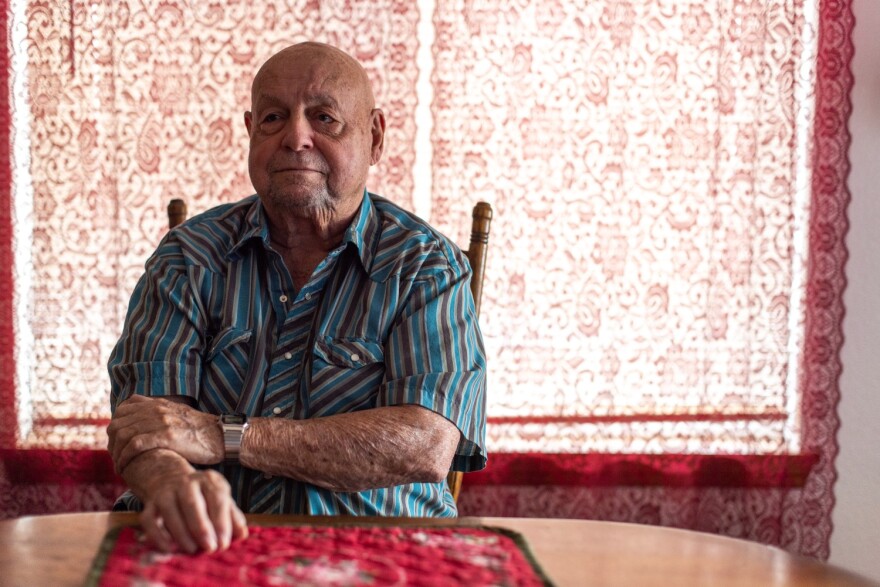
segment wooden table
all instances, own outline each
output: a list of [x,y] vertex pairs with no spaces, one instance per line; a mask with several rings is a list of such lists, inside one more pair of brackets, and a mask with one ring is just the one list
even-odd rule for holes
[[[689,531],[630,524],[576,520],[509,518],[462,518],[455,520],[344,518],[250,515],[248,519],[251,525],[367,523],[409,525],[483,525],[509,528],[523,534],[543,568],[558,585],[641,586],[766,586],[801,585],[865,586],[877,584],[836,567],[755,543]],[[0,583],[4,586],[34,585],[45,586],[82,585],[99,545],[107,530],[116,526],[137,524],[134,514],[82,513],[22,518],[0,522]]]

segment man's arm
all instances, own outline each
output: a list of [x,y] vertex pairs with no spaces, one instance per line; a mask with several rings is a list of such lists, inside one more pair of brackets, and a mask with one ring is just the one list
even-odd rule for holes
[[[195,470],[187,459],[202,464],[216,464],[224,459],[222,439],[216,416],[203,413],[179,401],[134,396],[119,406],[108,429],[110,453],[132,491],[146,504],[140,521],[149,539],[163,551],[170,551],[175,543],[186,551],[226,549],[232,540],[247,537],[246,519],[233,500],[227,480],[215,470]],[[242,465],[271,474],[295,478],[336,491],[352,491],[417,482],[443,481],[460,438],[456,426],[438,414],[417,406],[378,408],[311,420],[252,418],[242,442],[241,459]]]
[[351,492],[418,482],[436,483],[445,479],[460,437],[457,427],[440,415],[418,406],[393,406],[306,420],[253,418],[242,442],[241,462],[245,466],[271,474],[294,478],[335,491]]
[[[441,482],[448,471],[460,436],[457,427],[440,415],[418,406],[391,406],[307,420],[252,418],[243,439],[240,461],[244,466],[270,474],[294,478],[336,491],[353,491],[418,482]],[[142,457],[160,449],[174,452],[184,462],[209,465],[221,462],[224,458],[222,437],[216,416],[206,414],[179,402],[135,396],[119,406],[108,430],[110,451],[118,470],[127,472]]]

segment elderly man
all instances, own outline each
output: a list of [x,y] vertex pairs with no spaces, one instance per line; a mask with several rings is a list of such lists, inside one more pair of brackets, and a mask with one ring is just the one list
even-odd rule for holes
[[444,481],[448,470],[474,471],[485,466],[485,357],[469,288],[470,270],[461,250],[418,218],[365,189],[368,170],[382,156],[385,124],[364,69],[346,53],[326,45],[306,42],[283,49],[263,65],[253,81],[251,110],[243,116],[250,140],[249,173],[257,195],[207,211],[169,233],[149,261],[132,297],[123,332],[110,358],[112,421],[108,428],[109,448],[117,468],[132,489],[117,505],[142,510],[141,522],[149,538],[163,550],[179,547],[188,552],[221,549],[248,532],[242,512],[438,516],[454,516],[458,512]]

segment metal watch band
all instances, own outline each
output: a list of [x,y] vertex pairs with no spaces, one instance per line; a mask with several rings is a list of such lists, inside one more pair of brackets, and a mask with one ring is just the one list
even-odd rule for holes
[[242,414],[227,414],[220,416],[219,423],[222,431],[225,455],[224,460],[224,464],[239,464],[242,439],[245,431],[248,427],[248,420],[246,415]]

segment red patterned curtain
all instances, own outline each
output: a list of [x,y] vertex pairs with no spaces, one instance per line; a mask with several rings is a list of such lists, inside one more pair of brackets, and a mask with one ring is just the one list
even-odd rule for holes
[[0,509],[4,514],[100,508],[119,488],[101,452],[108,413],[105,363],[144,260],[164,232],[167,199],[184,196],[193,212],[247,194],[246,139],[240,115],[248,106],[250,78],[267,55],[292,42],[314,38],[341,46],[365,63],[389,120],[388,149],[369,186],[423,215],[463,244],[469,208],[480,198],[496,207],[481,321],[490,355],[490,468],[467,478],[461,504],[463,514],[581,517],[681,526],[754,539],[813,556],[827,557],[834,473],[837,385],[844,251],[851,12],[847,1],[733,0],[660,2],[436,2],[431,14],[404,0],[188,3],[12,2],[1,72],[13,101],[0,105],[4,132],[15,132],[10,161],[0,161],[0,340],[0,404],[4,454],[0,480]]
[[0,0],[0,75],[0,430],[0,446],[5,447],[12,445],[16,437],[16,428],[13,414],[15,406],[14,365],[13,291],[12,206],[11,198],[10,117],[9,92],[9,43],[7,21],[7,0]]

